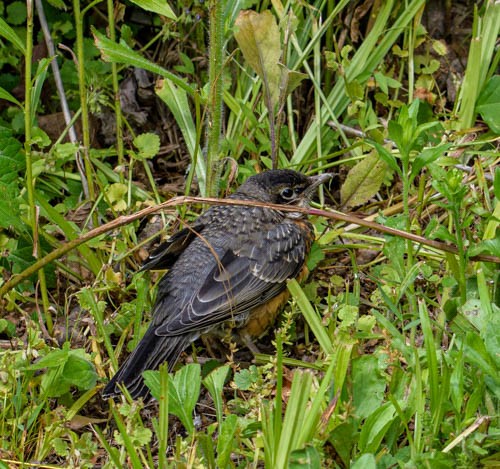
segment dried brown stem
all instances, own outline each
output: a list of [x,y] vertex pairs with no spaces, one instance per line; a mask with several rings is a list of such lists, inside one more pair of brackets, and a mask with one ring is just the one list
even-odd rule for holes
[[[0,298],[21,282],[51,262],[57,259],[86,242],[96,237],[126,225],[136,220],[159,211],[172,208],[180,205],[200,203],[214,205],[260,206],[285,211],[299,212],[345,222],[372,229],[382,233],[401,237],[439,250],[456,254],[457,246],[433,240],[397,229],[384,226],[378,223],[360,218],[353,215],[348,215],[340,212],[274,204],[252,201],[232,199],[223,199],[200,197],[179,196],[157,205],[146,208],[130,215],[123,215],[112,221],[91,230],[77,238],[66,243],[43,257],[19,274],[14,276],[0,287]],[[469,259],[478,261],[500,263],[500,257],[480,254]]]

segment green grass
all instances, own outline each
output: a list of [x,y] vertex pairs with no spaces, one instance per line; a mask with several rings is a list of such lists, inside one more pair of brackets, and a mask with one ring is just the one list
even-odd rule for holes
[[[173,10],[154,2],[127,3],[125,21],[109,3],[75,1],[60,10],[56,1],[43,5],[54,42],[73,48],[57,56],[68,106],[79,123],[77,140],[63,141],[70,124],[54,128],[43,123],[62,108],[48,60],[38,58],[36,46],[43,39],[36,20],[21,2],[0,2],[0,297],[0,467],[215,467],[462,468],[499,466],[500,192],[498,61],[499,6],[489,0],[476,7],[457,1],[447,6],[455,28],[464,34],[433,37],[426,29],[423,0],[376,2],[365,13],[360,2],[256,2],[255,12],[269,11],[264,28],[241,38],[243,2],[169,2]],[[158,276],[137,272],[155,233],[172,234],[181,219],[189,223],[203,208],[203,204],[172,196],[227,194],[248,176],[275,164],[308,172],[336,171],[336,182],[322,191],[312,219],[318,237],[308,262],[312,274],[304,285],[289,281],[290,300],[273,331],[260,342],[264,352],[255,356],[228,343],[222,365],[205,359],[209,354],[201,341],[186,351],[196,363],[180,364],[175,373],[151,372],[146,378],[158,403],[148,406],[125,397],[118,404],[101,400],[100,389],[140,338],[149,321]],[[134,66],[162,79],[149,87],[133,74]],[[464,71],[452,67],[454,59],[468,57]],[[132,113],[118,93],[138,104]],[[168,200],[161,215],[154,215],[156,203]],[[25,63],[23,75],[12,63]],[[276,39],[261,46],[268,33]]]

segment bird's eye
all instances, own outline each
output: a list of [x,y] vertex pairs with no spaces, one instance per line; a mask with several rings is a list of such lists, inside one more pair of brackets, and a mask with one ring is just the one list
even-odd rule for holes
[[288,187],[281,191],[281,196],[285,199],[289,199],[293,197],[294,193],[293,189],[292,189]]

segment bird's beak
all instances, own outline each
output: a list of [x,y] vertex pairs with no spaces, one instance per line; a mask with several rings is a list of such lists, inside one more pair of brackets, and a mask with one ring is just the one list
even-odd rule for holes
[[324,173],[326,174],[320,174],[308,177],[309,185],[306,190],[308,196],[312,195],[312,194],[317,187],[329,180],[333,177],[333,175],[328,173]]
[[297,205],[304,207],[309,207],[310,200],[311,200],[317,187],[332,178],[333,175],[329,174],[317,174],[319,175],[309,176],[308,179],[309,184],[308,186],[301,195],[297,201]]

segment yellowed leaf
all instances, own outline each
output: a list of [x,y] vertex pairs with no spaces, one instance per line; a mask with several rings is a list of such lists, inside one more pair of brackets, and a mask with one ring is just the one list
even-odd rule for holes
[[68,423],[68,427],[72,429],[73,430],[79,430],[84,427],[90,425],[94,424],[98,424],[106,422],[108,420],[104,419],[90,418],[85,416],[79,415],[75,415]]
[[281,74],[279,63],[282,54],[280,42],[280,32],[274,16],[270,11],[265,11],[260,13],[250,10],[245,10],[240,12],[236,20],[235,24],[237,28],[235,32],[235,38],[247,62],[263,81],[265,92],[271,99],[271,103],[274,107],[278,101],[280,92]]

